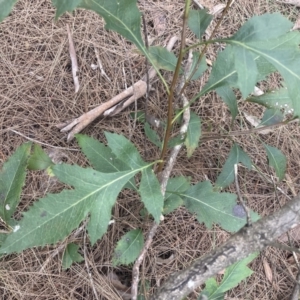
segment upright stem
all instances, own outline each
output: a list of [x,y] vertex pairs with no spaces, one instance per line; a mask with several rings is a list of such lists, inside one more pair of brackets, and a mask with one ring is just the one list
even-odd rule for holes
[[164,164],[164,158],[166,155],[168,148],[168,142],[170,138],[172,127],[173,111],[174,89],[175,91],[177,81],[179,76],[181,64],[183,59],[184,54],[185,40],[186,29],[191,0],[186,0],[185,3],[185,9],[183,19],[183,23],[181,35],[181,40],[180,51],[175,70],[170,89],[168,96],[168,108],[167,125],[163,143],[163,146],[160,158],[162,161],[159,165],[158,170],[158,174],[162,171]]
[[[182,88],[179,93],[180,96],[184,91],[188,84],[190,80],[194,75],[197,69],[197,67],[203,58],[205,54],[210,43],[206,43],[202,51],[201,52],[196,65],[193,72],[192,72]],[[212,40],[216,33],[223,20],[224,17],[227,13],[229,9],[232,2],[232,0],[228,0],[225,8],[217,24],[214,29],[209,38],[209,40]]]

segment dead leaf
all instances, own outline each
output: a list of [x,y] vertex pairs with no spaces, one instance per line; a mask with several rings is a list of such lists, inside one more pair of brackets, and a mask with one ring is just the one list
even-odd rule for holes
[[264,92],[259,88],[255,86],[254,88],[253,95],[255,96],[259,96],[264,94]]
[[154,29],[156,32],[158,36],[164,34],[167,26],[167,20],[165,14],[162,13],[162,12],[158,12],[160,13],[155,14],[153,21]]
[[212,66],[212,61],[210,59],[206,59],[206,62],[208,66]]
[[159,257],[156,258],[156,263],[159,265],[164,265],[168,264],[173,261],[174,261],[175,257],[173,253],[169,258],[165,259],[163,259]]
[[273,280],[273,278],[272,271],[270,266],[266,259],[264,257],[263,262],[264,271],[266,276],[266,277],[271,284]]
[[298,18],[295,23],[293,28],[291,29],[294,30],[300,29],[300,18]]
[[209,10],[209,14],[214,15],[214,16],[222,12],[226,6],[226,4],[218,4],[216,5]]
[[[244,112],[243,113],[246,119],[250,124],[256,128],[257,128],[261,127],[259,125],[261,122],[261,120],[255,116],[250,115]],[[270,133],[274,129],[267,129],[259,131],[259,133],[265,135]]]
[[300,0],[277,0],[277,2],[281,3],[294,5],[300,7]]

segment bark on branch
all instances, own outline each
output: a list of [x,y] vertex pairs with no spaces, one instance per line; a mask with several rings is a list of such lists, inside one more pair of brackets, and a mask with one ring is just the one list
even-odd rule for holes
[[212,277],[225,268],[257,251],[261,251],[267,246],[275,242],[278,237],[296,225],[300,223],[300,196],[298,196],[286,204],[282,209],[270,216],[265,217],[254,223],[249,227],[245,227],[235,234],[224,244],[203,257],[197,260],[188,268],[172,275],[158,290],[151,299],[160,300],[177,300],[182,299],[202,284],[208,279]]

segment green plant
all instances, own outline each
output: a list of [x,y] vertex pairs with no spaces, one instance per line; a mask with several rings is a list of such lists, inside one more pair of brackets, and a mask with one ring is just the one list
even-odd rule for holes
[[[298,47],[300,36],[299,32],[290,32],[292,23],[279,14],[268,14],[254,17],[248,21],[232,37],[221,39],[213,39],[217,25],[210,39],[205,41],[200,39],[213,18],[204,10],[190,10],[191,1],[186,0],[183,21],[181,44],[178,58],[172,53],[161,47],[147,47],[143,41],[140,30],[141,16],[136,4],[136,0],[110,0],[72,1],[51,0],[57,9],[56,19],[64,13],[79,8],[91,9],[104,18],[107,29],[115,31],[133,43],[154,68],[165,87],[168,97],[168,116],[162,141],[145,120],[145,132],[149,139],[161,149],[160,159],[149,163],[145,162],[133,144],[123,136],[106,132],[107,146],[85,135],[76,135],[77,141],[93,168],[85,168],[63,164],[55,165],[39,146],[35,145],[31,154],[31,144],[23,144],[4,165],[0,177],[0,215],[8,230],[0,235],[1,239],[0,254],[8,254],[18,252],[31,247],[57,243],[67,237],[82,221],[87,220],[87,229],[92,246],[106,233],[111,217],[111,211],[122,189],[129,188],[139,194],[147,212],[152,216],[157,227],[163,214],[168,214],[180,206],[184,206],[209,228],[215,223],[228,232],[237,232],[247,224],[246,210],[237,203],[237,195],[220,191],[234,182],[234,169],[236,164],[242,163],[250,170],[254,163],[238,144],[234,144],[226,162],[214,185],[207,181],[191,184],[188,178],[182,176],[171,178],[167,176],[160,180],[157,175],[166,167],[168,149],[185,143],[189,158],[198,145],[201,137],[201,121],[198,115],[192,112],[187,120],[185,115],[179,122],[188,122],[186,132],[182,131],[175,140],[171,140],[171,132],[175,122],[179,120],[201,96],[214,89],[229,107],[233,121],[239,112],[234,89],[239,89],[244,100],[260,104],[267,108],[261,123],[265,127],[291,122],[292,118],[283,119],[287,116],[298,117],[300,112],[300,72],[297,67],[300,59],[300,52]],[[50,194],[36,202],[29,210],[23,213],[23,217],[19,222],[12,217],[20,199],[21,189],[25,182],[26,166],[32,170],[48,169],[49,176],[55,176],[62,182],[72,187],[57,194]],[[198,79],[206,69],[204,55],[208,45],[217,42],[227,44],[225,50],[219,53],[207,83],[199,93],[184,103],[183,108],[173,113],[174,95],[179,78],[183,78],[178,96],[182,96],[190,81]],[[136,260],[144,246],[142,230],[137,229],[129,232],[118,242],[113,259],[113,264],[130,264]],[[251,95],[255,85],[277,69],[285,80],[284,86],[275,93],[271,93],[256,97]],[[279,180],[283,179],[287,161],[280,150],[264,143],[270,165],[274,168]],[[76,245],[70,244],[65,252],[63,267],[68,267],[74,261],[80,261]],[[211,296],[216,288],[218,296],[237,284],[235,279],[226,288],[217,290],[216,282],[212,279],[207,282],[205,293]],[[189,47],[185,46],[185,36],[187,25],[201,42]],[[16,1],[6,1],[0,4],[0,21],[8,15]],[[252,259],[248,259],[245,263],[239,263],[227,269],[223,281],[229,280],[227,275],[232,273],[236,266],[240,266],[239,274],[249,274],[246,264]],[[192,63],[186,71],[182,66],[183,57],[190,51],[202,46],[201,52],[194,50]],[[170,86],[160,71],[162,69],[175,72]],[[252,210],[249,214],[253,222],[260,218]],[[224,13],[229,9],[229,0]],[[157,164],[156,174],[152,169]],[[224,137],[231,138],[230,132]]]

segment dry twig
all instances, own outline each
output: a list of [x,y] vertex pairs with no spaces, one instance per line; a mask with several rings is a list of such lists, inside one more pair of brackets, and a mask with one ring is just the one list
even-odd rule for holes
[[75,49],[72,37],[69,26],[67,23],[67,28],[69,44],[69,50],[72,66],[72,72],[74,83],[75,89],[75,93],[77,93],[78,92],[80,87],[78,74],[79,72],[77,58]]
[[97,48],[95,47],[94,49],[97,60],[97,63],[100,70],[102,76],[106,78],[109,81],[107,82],[111,82],[110,78],[109,78],[104,70],[102,63],[100,59],[99,53]]
[[[83,129],[106,111],[114,106],[116,107],[110,110],[104,114],[110,116],[115,114],[119,112],[138,99],[145,95],[147,90],[146,77],[143,78],[113,98],[79,117],[69,121],[57,125],[58,128],[61,129],[61,132],[66,132],[70,131],[68,135],[67,140],[69,141],[74,138],[74,134],[81,132]],[[169,42],[166,48],[170,51],[178,39],[177,37],[172,37]],[[154,78],[157,72],[152,67],[149,71],[149,78],[150,80]],[[125,102],[118,106],[115,105],[125,100]]]

